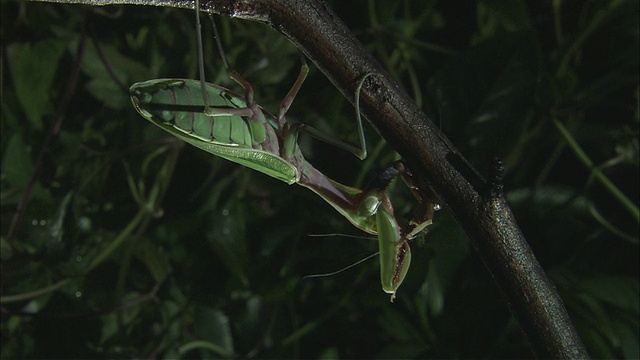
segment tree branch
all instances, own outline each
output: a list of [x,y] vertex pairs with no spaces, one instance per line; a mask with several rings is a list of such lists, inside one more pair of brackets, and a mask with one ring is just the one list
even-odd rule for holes
[[[536,355],[543,358],[587,358],[588,354],[571,323],[561,300],[525,240],[501,191],[499,163],[493,181],[485,181],[381,66],[366,50],[337,16],[321,0],[202,0],[202,9],[223,15],[263,22],[285,35],[312,60],[339,90],[353,103],[356,86],[366,73],[372,72],[379,75],[369,77],[362,88],[360,103],[361,111],[387,141],[407,162],[416,177],[432,188],[442,203],[447,205],[469,237],[473,245],[500,287],[504,296],[527,336]],[[60,2],[96,5],[129,4],[193,8],[193,1],[74,0]]]

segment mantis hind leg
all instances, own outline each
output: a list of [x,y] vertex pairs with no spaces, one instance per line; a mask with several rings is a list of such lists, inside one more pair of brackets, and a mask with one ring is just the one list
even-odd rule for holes
[[300,129],[310,134],[315,138],[333,146],[352,153],[361,160],[364,160],[367,156],[366,140],[365,139],[360,110],[360,93],[366,79],[371,76],[377,74],[369,72],[365,74],[359,82],[356,88],[355,95],[356,123],[358,134],[358,138],[359,146],[354,146],[345,142],[336,139],[319,131],[316,129],[308,125],[302,125]]
[[206,90],[206,86],[204,66],[203,44],[200,17],[200,5],[199,0],[195,0],[195,4],[194,5],[195,9],[196,21],[196,36],[197,40],[198,62],[198,66],[200,78],[201,91],[203,96],[204,108],[204,112],[208,114],[210,107],[210,102],[208,94]]
[[285,116],[286,112],[287,112],[301,87],[309,72],[309,67],[302,57],[302,65],[298,76],[294,84],[290,90],[285,98],[281,102],[277,118],[278,123],[280,128],[284,128],[286,123]]
[[[285,129],[287,125],[286,124],[285,114],[289,109],[308,74],[309,68],[304,60],[300,72],[295,82],[285,98],[282,101],[279,108],[277,119],[278,125],[280,129]],[[229,76],[235,81],[242,86],[245,91],[245,97],[247,102],[247,106],[251,108],[258,107],[254,99],[254,92],[252,87],[249,82],[245,79],[236,71],[232,71]]]
[[[211,21],[218,50],[226,69],[229,71],[230,78],[241,86],[245,91],[245,99],[248,109],[252,110],[250,114],[243,108],[238,115],[259,118],[263,117],[259,107],[254,98],[254,90],[250,83],[235,70],[231,70],[223,48],[213,15],[209,12],[209,17]],[[224,110],[221,112],[210,109],[210,103],[208,99],[208,95],[205,90],[204,71],[202,48],[202,38],[200,28],[201,26],[199,16],[197,16],[197,25],[198,29],[197,36],[199,55],[199,68],[201,79],[201,83],[205,106],[205,112],[214,116],[220,114],[225,114]],[[196,7],[199,7],[199,0],[196,0]]]
[[259,107],[255,101],[254,96],[254,92],[253,88],[250,83],[235,70],[230,70],[230,75],[229,73],[230,78],[241,86],[245,91],[245,99],[248,107],[250,108]]

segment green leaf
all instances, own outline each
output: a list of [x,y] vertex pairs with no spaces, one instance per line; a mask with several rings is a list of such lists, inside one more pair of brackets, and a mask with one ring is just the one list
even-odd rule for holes
[[6,146],[6,149],[2,159],[2,173],[8,183],[18,188],[25,188],[33,171],[34,166],[30,156],[30,150],[23,141],[19,134],[16,133],[11,137]]
[[233,338],[229,322],[229,318],[222,312],[208,307],[199,307],[196,309],[195,332],[198,338],[217,345],[224,349],[226,353],[221,353],[217,355],[229,356],[227,354],[233,354],[234,350]]
[[426,295],[430,309],[432,314],[436,316],[442,312],[444,305],[444,293],[441,282],[441,279],[437,272],[437,266],[436,262],[430,262],[429,268],[426,282],[423,285],[421,289]]
[[[144,305],[139,304],[135,306],[126,306],[116,312],[112,312],[102,316],[102,326],[101,343],[112,341],[131,334],[136,325],[137,318],[144,309]],[[125,304],[128,301],[135,301],[140,297],[140,293],[132,292],[125,295],[122,300]]]
[[238,277],[244,285],[248,284],[247,271],[248,259],[246,241],[246,233],[244,215],[244,208],[238,201],[229,201],[224,208],[216,212],[211,218],[208,234],[208,238],[219,258],[233,275]]
[[0,258],[3,262],[4,261],[11,259],[13,256],[13,247],[12,247],[10,242],[5,239],[7,238],[3,237],[0,237]]
[[[128,90],[128,86],[137,81],[148,80],[149,74],[148,68],[144,65],[121,53],[115,46],[98,42],[99,52],[93,42],[87,42],[85,53],[83,57],[82,69],[85,74],[92,78],[86,85],[88,92],[107,107],[115,110],[126,108],[131,106]],[[77,38],[69,44],[69,49],[74,56],[76,55],[78,38]]]
[[494,35],[495,31],[503,29],[512,32],[521,31],[530,29],[531,25],[528,15],[526,5],[523,1],[506,1],[485,0],[478,3],[478,19],[481,30],[487,32],[486,36]]
[[585,290],[589,292],[592,297],[600,301],[614,306],[623,311],[636,315],[640,314],[640,306],[636,300],[640,297],[640,293],[638,281],[631,278],[625,277],[600,276],[583,281]]
[[7,54],[9,69],[15,88],[18,99],[33,129],[42,130],[42,116],[51,110],[51,95],[50,91],[58,66],[66,45],[65,41],[54,39],[47,39],[34,44],[26,43],[13,43],[7,47]]
[[165,252],[154,243],[145,238],[144,241],[139,242],[136,248],[136,256],[144,263],[156,282],[161,283],[166,279],[171,270],[171,267]]

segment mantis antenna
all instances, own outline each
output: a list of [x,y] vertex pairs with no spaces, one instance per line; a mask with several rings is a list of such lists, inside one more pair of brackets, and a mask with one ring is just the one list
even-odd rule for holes
[[209,17],[212,23],[213,28],[214,32],[214,36],[216,41],[217,48],[219,53],[222,58],[224,65],[226,69],[230,69],[228,61],[222,45],[221,42],[219,34],[213,14],[209,13]]
[[376,253],[371,254],[360,260],[356,261],[356,262],[338,270],[332,272],[320,274],[315,274],[309,275],[302,277],[302,281],[303,280],[314,278],[317,278],[328,277],[336,275],[350,269],[363,263],[368,260],[372,259],[380,254],[379,252],[374,252]]

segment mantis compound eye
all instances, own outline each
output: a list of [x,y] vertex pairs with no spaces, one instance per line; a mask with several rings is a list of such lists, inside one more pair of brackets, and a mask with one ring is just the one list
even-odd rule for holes
[[369,192],[362,198],[361,202],[358,207],[357,214],[362,217],[369,217],[376,213],[381,203],[380,195],[378,195],[378,191],[374,190]]

